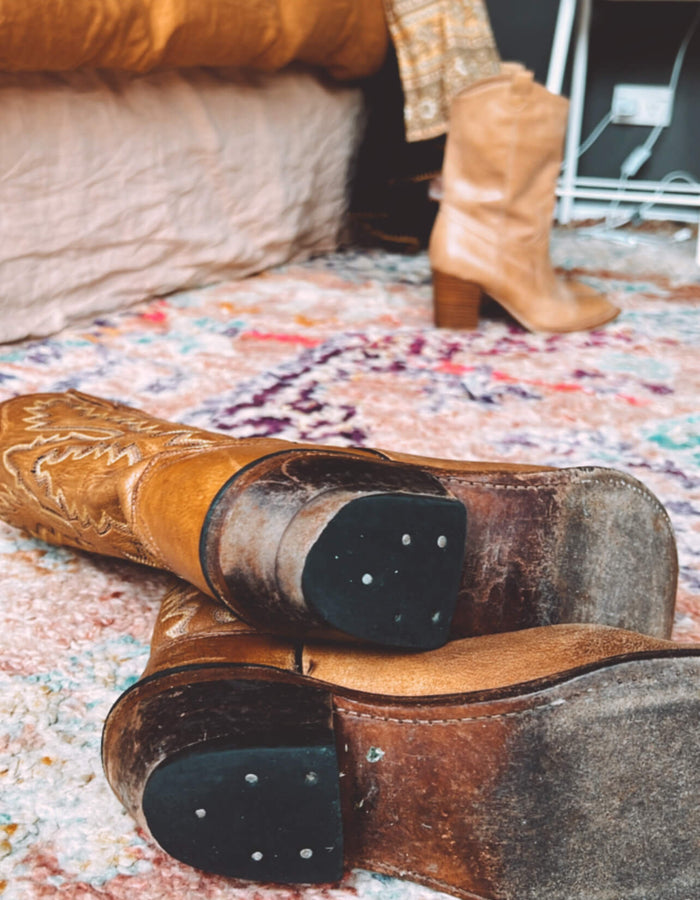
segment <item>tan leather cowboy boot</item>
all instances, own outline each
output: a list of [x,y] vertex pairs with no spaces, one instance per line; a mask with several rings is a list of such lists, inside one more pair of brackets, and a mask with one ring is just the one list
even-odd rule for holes
[[188,865],[223,875],[259,881],[313,883],[339,880],[345,867],[359,867],[405,878],[463,898],[569,900],[633,897],[661,900],[698,896],[700,888],[697,841],[700,830],[700,688],[700,649],[594,625],[561,625],[455,641],[438,650],[418,654],[321,643],[295,644],[250,630],[213,601],[189,587],[177,587],[163,602],[145,675],[118,699],[105,722],[102,758],[109,783],[128,811],[165,851]]
[[265,439],[239,439],[163,421],[121,404],[70,392],[17,397],[0,405],[0,517],[44,540],[165,568],[230,606],[242,619],[269,631],[297,635],[329,630],[378,643],[427,649],[456,637],[562,622],[591,621],[662,636],[669,636],[675,601],[677,566],[675,539],[663,506],[640,482],[618,471],[598,468],[558,469],[490,463],[461,463],[380,451],[312,446]]
[[614,318],[620,311],[590,287],[556,276],[549,255],[550,232],[554,209],[556,181],[561,167],[569,101],[534,82],[532,74],[519,65],[505,64],[501,74],[481,81],[460,93],[453,101],[442,175],[443,196],[431,236],[429,252],[433,276],[436,325],[448,327],[476,328],[482,294],[488,294],[531,331],[565,332],[595,328]]

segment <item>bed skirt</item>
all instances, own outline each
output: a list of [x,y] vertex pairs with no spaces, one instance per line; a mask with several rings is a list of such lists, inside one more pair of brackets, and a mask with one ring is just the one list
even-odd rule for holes
[[147,298],[258,272],[274,265],[335,248],[344,221],[351,164],[362,129],[363,103],[360,89],[327,82],[309,70],[289,69],[273,74],[242,75],[237,69],[194,69],[144,74],[97,72],[0,74],[0,342],[54,333],[70,321],[114,310]]

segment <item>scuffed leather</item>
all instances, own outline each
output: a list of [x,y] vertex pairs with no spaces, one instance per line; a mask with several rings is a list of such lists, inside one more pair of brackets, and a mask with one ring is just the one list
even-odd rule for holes
[[[190,623],[163,640],[163,631],[156,633],[149,675],[124,693],[107,718],[102,745],[106,776],[118,797],[147,834],[144,796],[150,773],[180,753],[221,748],[298,746],[298,724],[321,726],[337,754],[345,865],[405,878],[462,898],[576,898],[628,896],[627,886],[640,897],[658,897],[660,884],[676,884],[675,827],[689,821],[697,834],[697,765],[692,753],[697,717],[698,651],[602,626],[557,626],[458,641],[443,650],[421,653],[367,653],[310,642],[281,668],[273,662],[276,647],[215,618],[214,603],[176,586],[161,616],[173,627],[181,608]],[[683,888],[697,884],[697,855],[690,836],[681,846]],[[634,859],[620,881],[610,876],[620,858],[627,861]],[[263,812],[274,822],[274,796]],[[605,854],[604,866],[592,864],[593,854]]]
[[325,68],[337,78],[351,79],[369,75],[381,66],[389,42],[382,0],[193,0],[5,0],[0,0],[0,68],[6,71],[63,71],[81,68],[117,69],[144,72],[158,67],[229,66],[274,72],[295,61]]
[[577,624],[548,626],[457,640],[429,653],[400,655],[363,648],[343,654],[330,645],[304,645],[303,672],[315,678],[348,689],[398,696],[418,696],[472,693],[495,690],[540,679],[558,677],[565,672],[627,654],[673,648],[673,643],[606,626]]
[[549,257],[549,240],[555,200],[555,187],[561,164],[569,101],[534,82],[532,73],[511,63],[499,74],[463,91],[453,102],[442,177],[444,192],[430,241],[430,257],[432,269],[478,285],[531,330],[559,332],[590,329],[615,317],[617,309],[591,287],[556,276]]

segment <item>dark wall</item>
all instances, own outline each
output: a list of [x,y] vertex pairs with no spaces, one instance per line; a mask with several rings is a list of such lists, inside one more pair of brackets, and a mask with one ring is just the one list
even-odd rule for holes
[[[689,26],[700,7],[699,2],[665,2],[596,0],[593,13],[586,104],[582,133],[584,138],[609,109],[614,85],[618,83],[663,84],[668,83],[678,49]],[[639,172],[639,178],[660,179],[671,170],[684,169],[700,181],[700,30],[699,26],[687,50],[677,93],[672,124],[660,136],[651,159]],[[545,81],[559,0],[486,0],[502,58],[521,61],[533,69],[540,81]],[[620,164],[632,149],[643,142],[651,129],[644,127],[611,125],[580,161],[579,171],[582,175],[618,177]]]

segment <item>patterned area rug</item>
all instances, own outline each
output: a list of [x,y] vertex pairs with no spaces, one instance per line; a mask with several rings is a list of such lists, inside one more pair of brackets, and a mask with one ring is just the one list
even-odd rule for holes
[[[267,435],[345,445],[378,446],[431,455],[566,466],[600,464],[625,470],[645,482],[667,506],[676,530],[681,570],[674,637],[700,642],[700,274],[688,245],[648,249],[596,244],[561,231],[555,249],[557,262],[609,293],[624,313],[603,331],[565,336],[530,335],[509,320],[487,319],[472,334],[432,329],[429,272],[425,256],[403,257],[382,252],[344,252],[240,282],[179,294],[72,327],[48,339],[0,347],[0,400],[21,393],[76,389],[139,406],[157,415],[238,436]],[[0,897],[4,900],[41,898],[159,900],[178,897],[254,900],[437,897],[425,888],[362,872],[350,872],[339,887],[299,889],[247,885],[202,875],[169,859],[142,836],[109,790],[100,767],[100,727],[111,704],[145,667],[151,626],[170,576],[129,564],[50,547],[0,523],[2,629],[0,635]]]

